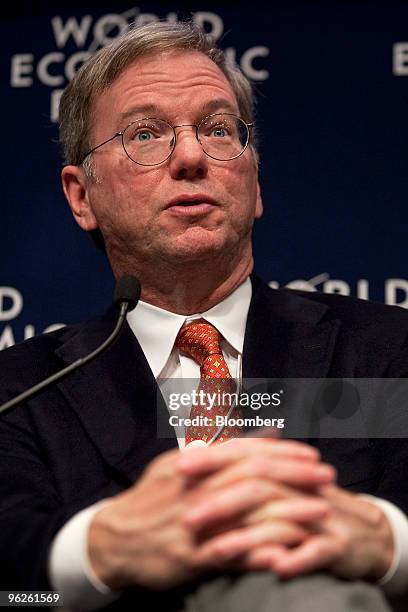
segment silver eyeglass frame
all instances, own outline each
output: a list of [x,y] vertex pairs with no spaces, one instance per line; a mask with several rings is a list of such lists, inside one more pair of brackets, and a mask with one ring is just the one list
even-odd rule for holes
[[[122,141],[122,147],[126,155],[132,162],[145,167],[160,165],[168,160],[174,152],[177,142],[177,135],[175,129],[183,127],[191,127],[195,128],[195,135],[197,140],[201,146],[204,153],[209,157],[218,161],[231,161],[242,155],[249,145],[251,138],[251,129],[254,128],[254,123],[249,123],[239,116],[232,113],[214,113],[205,117],[197,124],[188,124],[172,125],[166,120],[156,117],[145,117],[136,119],[128,124],[125,129],[118,132],[106,140],[89,150],[83,157],[78,166],[82,165],[87,157],[96,150],[120,136]],[[161,161],[153,164],[145,164],[137,161],[132,158],[127,151],[124,144],[124,136],[127,130],[133,125],[139,121],[154,120],[165,122],[173,131],[174,136],[170,141],[171,150],[167,157]],[[247,127],[247,139],[242,151],[236,155],[225,160],[219,159],[207,153],[204,149],[198,135],[199,127],[206,121],[212,117],[221,116],[230,116],[240,120]]]

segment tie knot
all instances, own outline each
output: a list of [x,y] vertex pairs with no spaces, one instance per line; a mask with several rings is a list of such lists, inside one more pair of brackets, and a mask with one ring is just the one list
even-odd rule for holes
[[208,357],[215,354],[222,354],[220,346],[220,334],[215,327],[208,323],[192,323],[185,326],[180,330],[176,339],[175,344],[180,351],[191,357],[201,366]]

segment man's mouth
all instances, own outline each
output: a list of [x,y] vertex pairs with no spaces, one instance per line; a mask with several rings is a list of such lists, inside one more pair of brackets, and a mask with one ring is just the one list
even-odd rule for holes
[[174,198],[166,205],[165,210],[176,214],[187,215],[196,215],[205,214],[211,211],[216,205],[216,203],[214,199],[204,194],[198,194],[194,195],[182,195]]

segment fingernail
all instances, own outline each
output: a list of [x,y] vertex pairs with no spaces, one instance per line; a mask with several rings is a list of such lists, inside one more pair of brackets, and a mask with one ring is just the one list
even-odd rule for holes
[[323,478],[328,481],[333,480],[335,476],[335,472],[333,468],[331,466],[325,465],[321,465],[316,468],[316,472],[319,477]]

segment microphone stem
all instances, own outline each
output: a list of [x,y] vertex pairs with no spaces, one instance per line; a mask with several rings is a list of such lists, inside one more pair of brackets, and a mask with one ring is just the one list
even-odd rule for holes
[[123,325],[129,307],[129,303],[125,301],[120,303],[120,311],[118,320],[114,329],[110,335],[102,344],[89,354],[77,360],[70,365],[30,388],[19,395],[0,406],[0,414],[11,408],[34,395],[49,385],[60,380],[79,367],[84,365],[95,358],[112,344],[118,335]]

